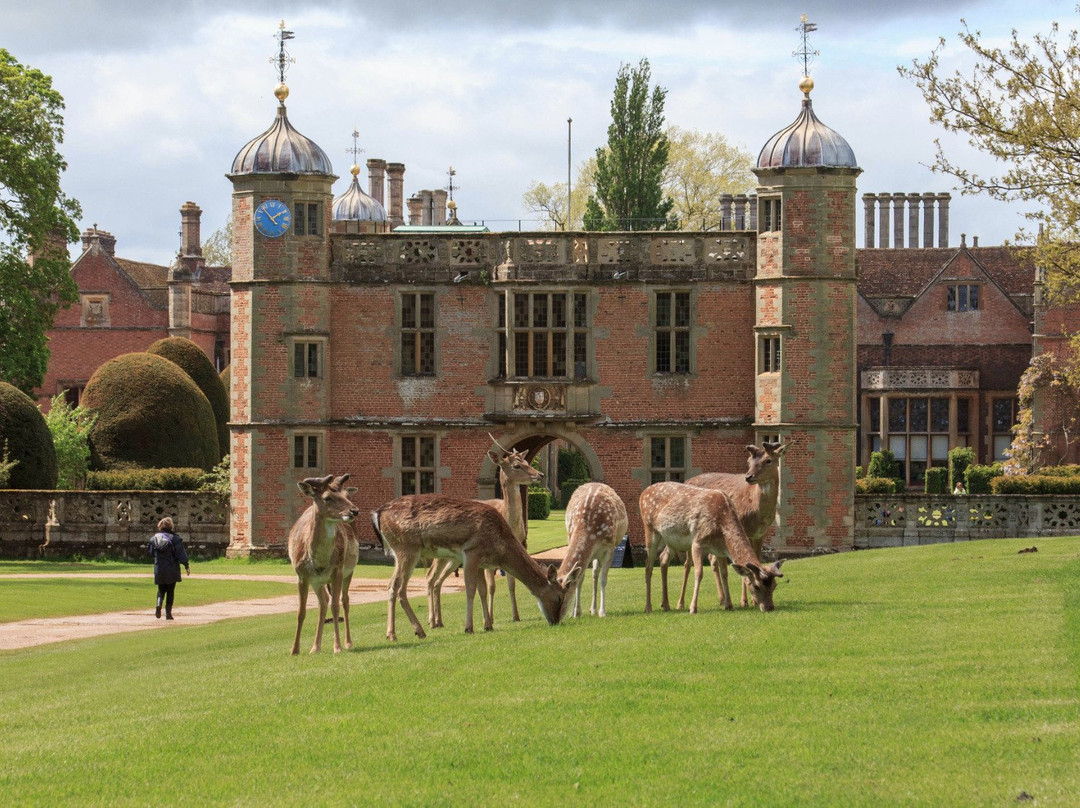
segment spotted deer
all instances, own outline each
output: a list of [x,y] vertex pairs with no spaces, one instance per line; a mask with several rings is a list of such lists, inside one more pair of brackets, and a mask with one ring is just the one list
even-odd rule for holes
[[[695,570],[695,582],[690,608],[690,613],[696,613],[705,557],[709,554],[728,559],[739,574],[748,580],[761,611],[773,611],[773,591],[779,578],[782,561],[766,566],[762,564],[743,528],[730,498],[725,492],[672,482],[661,482],[649,486],[642,492],[639,502],[646,542],[646,612],[652,612],[651,591],[652,567],[658,554],[665,548],[691,555]],[[665,598],[660,606],[665,610],[669,609],[666,597],[666,568],[661,568]]]
[[[755,553],[760,557],[764,538],[775,520],[779,488],[779,460],[790,444],[763,442],[761,447],[747,444],[748,464],[745,474],[715,472],[700,474],[686,481],[690,485],[725,491],[731,500],[743,528],[751,542]],[[732,608],[731,599],[725,600],[724,594],[727,590],[727,558],[712,556],[712,567],[721,604],[725,608]],[[688,556],[685,560],[683,581],[677,608],[683,609],[692,562]],[[748,606],[748,579],[742,578],[741,606]],[[661,557],[661,567],[665,566],[669,558]]]
[[[559,571],[559,575],[566,575],[572,568],[579,567],[583,570],[591,564],[593,569],[593,593],[590,614],[605,617],[605,598],[607,577],[616,546],[626,533],[628,525],[626,508],[618,494],[607,484],[592,482],[581,485],[576,489],[566,507],[565,522],[568,539],[568,547]],[[579,579],[574,586],[572,617],[580,616],[580,592],[583,580]],[[596,600],[599,590],[599,608]]]
[[344,486],[350,475],[346,474],[336,478],[332,475],[308,478],[298,482],[299,491],[311,498],[311,503],[292,526],[288,541],[288,554],[298,579],[299,602],[296,631],[291,653],[298,655],[302,628],[306,614],[309,588],[313,588],[319,603],[319,619],[311,653],[319,652],[328,604],[332,611],[334,630],[334,652],[339,653],[342,647],[338,622],[339,608],[343,606],[347,650],[352,648],[348,590],[358,558],[359,548],[351,523],[360,512],[348,498],[358,489]]
[[[544,475],[529,464],[524,452],[507,450],[492,438],[501,453],[489,451],[488,455],[498,469],[502,498],[480,501],[498,510],[522,546],[526,546],[527,530],[526,513],[522,502],[521,487],[542,481]],[[428,600],[428,622],[430,628],[442,627],[441,602],[441,590],[445,581],[458,566],[458,562],[450,558],[436,558],[432,562],[427,578]],[[495,588],[497,572],[491,568],[485,571],[486,586],[482,594],[493,617]],[[507,587],[511,602],[512,620],[516,623],[520,618],[516,597],[515,577],[507,575]]]
[[[408,581],[418,561],[424,558],[450,558],[462,563],[466,595],[466,633],[473,633],[473,604],[482,569],[503,569],[523,583],[537,599],[541,612],[550,625],[556,625],[563,617],[567,603],[566,592],[582,573],[579,567],[559,579],[553,566],[544,568],[530,556],[511,531],[504,518],[493,507],[474,500],[463,500],[437,494],[406,495],[390,501],[371,513],[373,527],[388,554],[395,558],[395,569],[389,585],[387,639],[396,640],[395,621],[396,603],[400,602],[418,637],[423,639],[426,635],[408,600],[407,591]],[[491,613],[485,600],[481,598],[485,631],[493,628]]]

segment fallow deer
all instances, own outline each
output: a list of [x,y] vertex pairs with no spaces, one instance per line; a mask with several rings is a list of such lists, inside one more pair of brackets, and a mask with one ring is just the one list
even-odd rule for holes
[[[616,545],[626,533],[628,525],[626,507],[618,495],[609,485],[593,482],[584,484],[576,489],[566,507],[565,522],[568,539],[568,547],[558,574],[565,575],[571,568],[580,567],[583,571],[591,563],[593,570],[593,592],[590,613],[605,617],[606,581]],[[583,580],[579,579],[574,586],[573,618],[580,616],[580,592]],[[599,589],[599,608],[596,602]]]
[[[651,595],[652,567],[659,552],[665,548],[690,554],[695,568],[695,583],[690,609],[690,613],[696,613],[705,556],[711,554],[729,559],[738,573],[748,579],[761,611],[773,610],[773,594],[782,561],[766,566],[762,564],[740,522],[732,502],[726,493],[675,482],[661,482],[649,486],[642,492],[639,503],[646,541],[646,612],[652,612]],[[662,569],[663,585],[666,594],[666,569]],[[665,611],[668,607],[666,600],[661,604]]]
[[[462,562],[466,596],[466,633],[473,633],[473,602],[482,569],[503,569],[523,583],[537,599],[541,611],[548,623],[555,626],[562,619],[567,604],[566,591],[581,576],[579,567],[560,579],[552,566],[545,569],[530,556],[513,534],[503,517],[491,506],[474,500],[463,500],[437,494],[406,495],[390,501],[372,513],[372,524],[387,553],[395,558],[395,569],[389,585],[387,639],[396,641],[395,620],[396,605],[399,600],[418,637],[423,639],[426,635],[408,600],[407,583],[420,558],[451,558]],[[485,631],[493,628],[490,612],[485,601],[481,599]]]
[[347,650],[352,647],[349,617],[349,601],[348,590],[358,558],[359,550],[358,542],[350,524],[359,512],[348,497],[358,489],[344,486],[350,475],[346,474],[336,478],[332,475],[308,478],[298,482],[298,489],[312,500],[311,504],[297,520],[290,531],[288,543],[288,555],[298,578],[299,601],[296,632],[291,654],[298,655],[302,627],[305,619],[309,587],[314,589],[319,602],[319,619],[311,653],[319,652],[328,603],[331,607],[334,627],[334,653],[341,652],[340,630],[338,624],[339,604],[343,606]]
[[[748,466],[745,474],[715,472],[700,474],[686,481],[690,485],[725,491],[731,500],[744,530],[751,542],[755,553],[760,557],[764,538],[775,519],[779,487],[779,460],[790,444],[763,442],[761,447],[747,444]],[[712,567],[717,585],[718,595],[724,608],[731,608],[730,599],[725,603],[724,594],[727,590],[727,562],[725,558],[713,556]],[[692,562],[689,556],[685,561],[682,587],[677,609],[683,608]],[[742,582],[741,606],[748,606],[748,583],[745,577]],[[667,559],[661,557],[661,567],[666,564]]]
[[[503,454],[489,451],[488,456],[498,467],[502,498],[480,501],[498,510],[517,539],[526,546],[526,514],[522,502],[520,488],[543,480],[543,474],[528,463],[525,453],[506,449],[492,438]],[[442,627],[441,604],[441,589],[445,581],[459,564],[452,558],[437,558],[432,563],[427,577],[428,599],[428,623],[431,628]],[[483,595],[493,616],[496,570],[486,569],[485,574],[486,585]],[[511,575],[507,575],[507,586],[511,602],[513,621],[518,622],[520,618],[516,597],[515,578]]]

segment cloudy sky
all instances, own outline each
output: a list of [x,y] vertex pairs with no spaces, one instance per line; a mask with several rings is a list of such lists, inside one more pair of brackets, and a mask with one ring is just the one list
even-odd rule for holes
[[[270,125],[275,115],[275,34],[281,18],[296,35],[288,77],[290,122],[327,151],[339,176],[335,193],[347,188],[352,130],[360,130],[361,161],[371,157],[406,163],[405,194],[445,185],[452,164],[461,216],[501,230],[530,217],[520,197],[533,180],[564,181],[567,171],[568,117],[573,117],[572,148],[574,167],[605,142],[614,76],[621,63],[649,58],[654,81],[667,88],[666,121],[684,128],[720,132],[752,154],[799,113],[798,21],[804,12],[819,28],[812,36],[815,111],[822,121],[848,139],[863,170],[859,193],[951,191],[949,178],[930,174],[936,131],[918,91],[895,68],[927,56],[942,36],[954,44],[962,20],[1003,45],[1013,27],[1026,35],[1047,30],[1054,19],[1070,30],[1079,24],[1074,2],[978,2],[974,0],[825,0],[814,3],[783,0],[575,0],[411,0],[401,3],[213,0],[0,0],[0,44],[21,62],[49,74],[66,101],[65,190],[83,205],[82,229],[95,223],[117,236],[117,252],[125,258],[169,264],[179,248],[179,207],[189,199],[203,207],[203,237],[225,224],[232,188],[225,176],[238,149]],[[949,243],[958,244],[961,232],[979,236],[981,245],[998,244],[1023,224],[1016,207],[953,194]],[[985,159],[957,141],[948,141],[951,154],[988,170]],[[945,51],[944,62],[964,56],[955,45]]]

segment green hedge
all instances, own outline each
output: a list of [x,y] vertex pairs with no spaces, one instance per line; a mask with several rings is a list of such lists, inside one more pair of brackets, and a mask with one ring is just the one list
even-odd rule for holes
[[528,494],[528,518],[531,520],[545,520],[549,517],[551,509],[550,493],[546,488],[540,487],[530,487]]
[[967,447],[954,447],[948,454],[948,491],[953,490],[957,482],[965,480],[966,470],[975,463],[976,458],[974,449]]
[[191,379],[206,397],[211,406],[215,420],[218,444],[218,455],[215,462],[229,452],[229,433],[228,424],[230,416],[228,396],[222,379],[205,353],[196,343],[189,339],[181,337],[168,337],[155,342],[147,349],[147,353],[164,357],[178,365]]
[[559,481],[564,481],[575,479],[587,479],[589,475],[588,463],[583,455],[575,449],[559,448],[557,457]]
[[1080,476],[1053,475],[1038,474],[1030,475],[1000,476],[992,479],[991,488],[994,494],[1009,495],[1039,495],[1043,494],[1064,495],[1080,495]]
[[990,466],[984,465],[973,465],[968,467],[965,473],[965,486],[969,495],[982,495],[992,493],[991,480],[1004,474],[1001,462]]
[[868,477],[856,480],[856,492],[862,494],[891,494],[896,493],[897,489],[896,480],[891,478],[877,477]]
[[1071,477],[1080,476],[1080,465],[1063,465],[1061,466],[1053,466],[1040,469],[1037,473],[1038,476],[1055,477]]
[[58,464],[53,438],[44,417],[34,401],[19,389],[8,383],[0,381],[0,459],[7,450],[9,461],[17,461],[16,465],[11,469],[7,485],[13,489],[50,490],[55,487],[58,477]]
[[89,471],[87,477],[87,488],[91,490],[148,490],[191,491],[199,489],[200,483],[207,473],[200,468],[164,468],[162,469],[134,469],[103,471]]
[[900,468],[892,451],[886,449],[872,453],[870,461],[866,473],[866,477],[871,478],[896,478],[900,477]]
[[924,489],[924,493],[938,495],[948,493],[948,469],[945,467],[933,467],[926,470],[925,476]]
[[565,509],[577,488],[589,481],[588,479],[575,478],[564,480],[560,485],[560,501]]

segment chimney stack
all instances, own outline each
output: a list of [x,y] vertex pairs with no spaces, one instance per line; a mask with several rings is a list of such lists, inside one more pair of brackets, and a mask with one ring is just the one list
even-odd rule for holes
[[409,215],[409,225],[418,225],[422,224],[423,200],[418,196],[414,195],[407,200]]
[[863,196],[864,210],[864,239],[866,248],[875,248],[875,214],[876,196],[866,192]]
[[387,165],[387,161],[377,158],[367,159],[366,163],[369,173],[369,195],[385,207],[384,187],[385,183],[384,179]]
[[200,231],[201,209],[193,201],[188,201],[180,208],[181,218],[181,256],[202,256]]
[[921,195],[918,193],[911,193],[907,195],[908,211],[908,225],[907,246],[910,248],[918,248],[920,243],[919,238],[920,230],[919,226],[920,212],[920,205]]
[[436,190],[432,192],[432,225],[442,226],[446,224],[446,220],[447,202],[448,194],[446,190]]
[[906,199],[906,195],[901,192],[892,194],[893,206],[893,244],[894,248],[903,248],[906,246],[905,241],[905,225],[904,208]]
[[938,247],[947,247],[949,239],[948,235],[949,223],[949,203],[951,199],[951,195],[947,193],[937,195],[939,218],[938,243]]
[[389,195],[388,217],[391,230],[404,223],[403,212],[403,179],[406,166],[402,163],[388,163],[386,168],[388,177]]
[[109,256],[115,256],[115,247],[116,239],[111,233],[98,229],[96,222],[92,227],[83,232],[81,239],[84,251],[89,250],[94,247],[99,249]]
[[891,195],[887,193],[878,194],[879,215],[878,222],[878,243],[881,248],[889,248],[891,245],[890,230],[890,209]]

